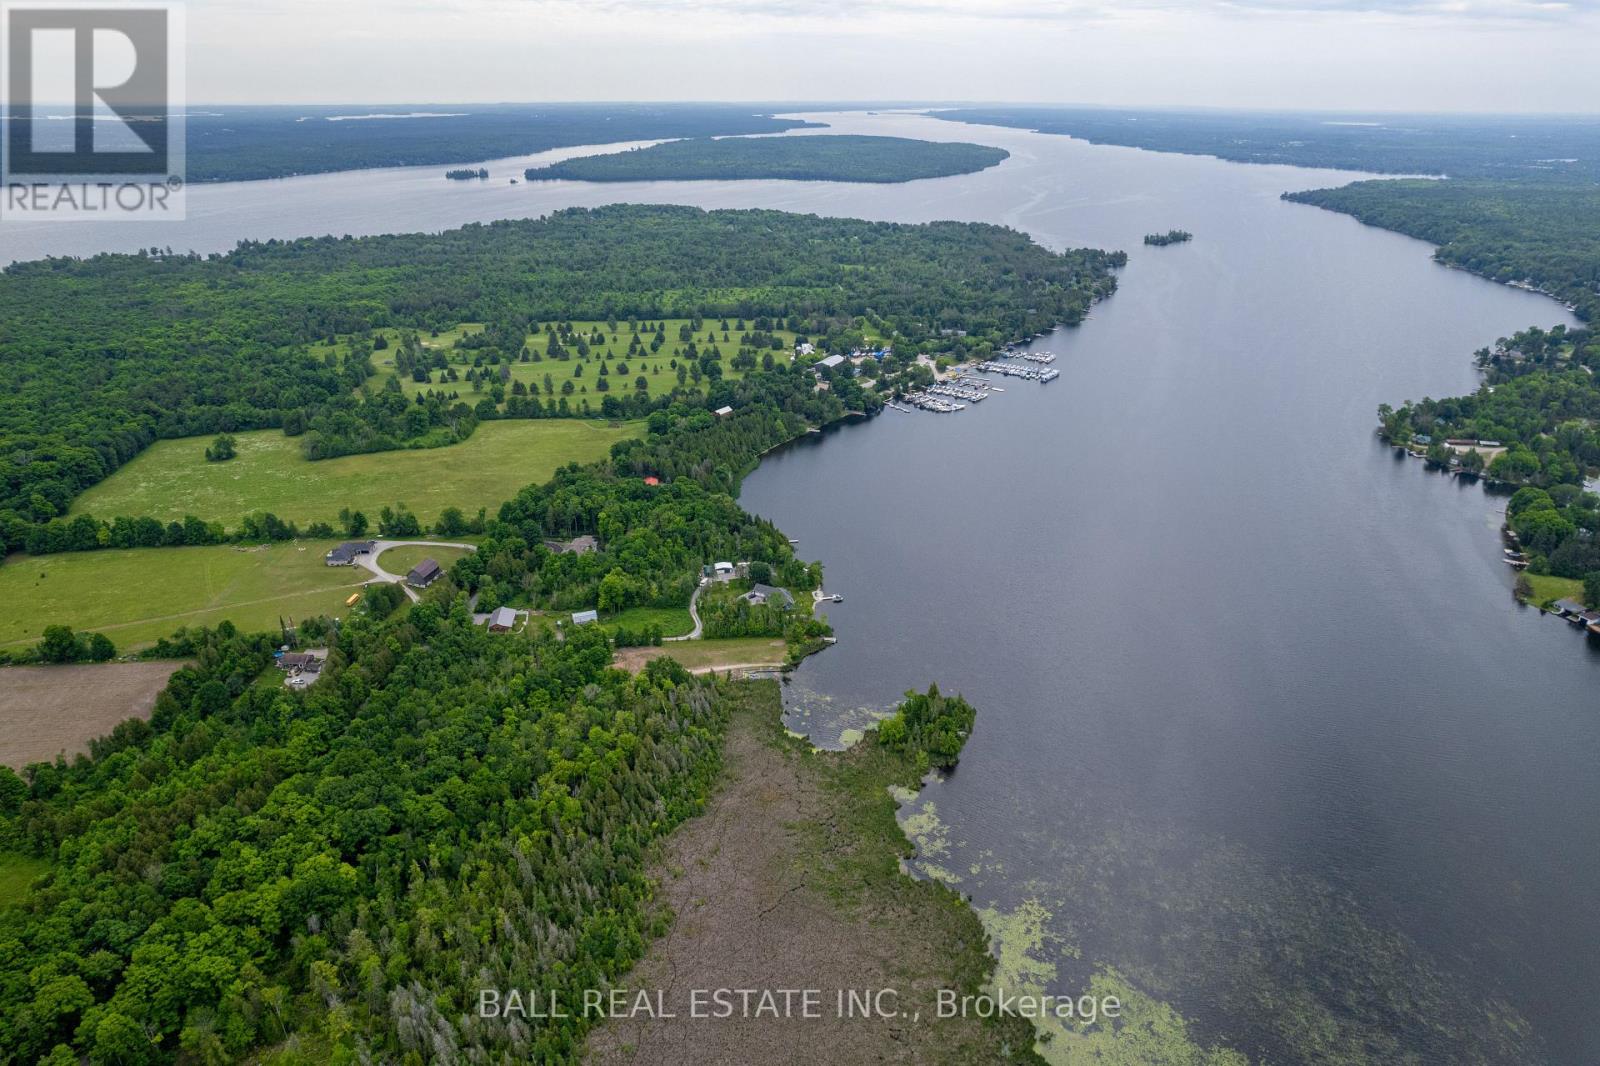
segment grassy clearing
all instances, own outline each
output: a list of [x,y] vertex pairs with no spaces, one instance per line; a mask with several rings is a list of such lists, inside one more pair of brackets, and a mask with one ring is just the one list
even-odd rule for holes
[[302,525],[315,521],[334,522],[341,508],[361,509],[373,518],[382,507],[403,502],[425,522],[433,522],[445,506],[456,506],[470,514],[482,507],[493,509],[527,485],[547,481],[558,468],[570,462],[586,463],[604,457],[614,441],[643,434],[641,422],[611,426],[601,422],[553,420],[492,422],[481,425],[469,440],[450,447],[354,455],[314,462],[304,459],[299,441],[274,430],[237,433],[238,457],[225,463],[207,463],[202,455],[211,438],[199,437],[160,441],[77,499],[72,511],[104,517],[150,515],[167,522],[190,514],[234,526],[242,515],[265,510]]
[[443,547],[409,546],[402,546],[387,550],[380,554],[378,562],[381,567],[390,573],[404,575],[425,559],[432,559],[447,571],[458,559],[470,553],[464,549]]
[[11,852],[0,852],[0,907],[16,904],[25,896],[33,881],[48,871],[49,863],[44,860]]
[[1582,602],[1584,598],[1584,586],[1581,580],[1564,578],[1546,575],[1538,575],[1525,573],[1523,575],[1533,587],[1533,594],[1527,598],[1527,602],[1541,606],[1559,599],[1572,599]]
[[786,646],[782,638],[757,637],[716,640],[697,640],[664,645],[659,650],[678,661],[688,669],[715,668],[747,664],[780,664],[785,660]]
[[636,607],[604,619],[603,624],[612,630],[620,627],[636,631],[653,624],[661,627],[662,636],[680,636],[693,631],[693,621],[687,607],[654,608],[650,607]]
[[[687,364],[680,354],[688,345],[678,337],[687,320],[667,319],[667,342],[653,356],[647,349],[654,334],[639,334],[646,351],[641,355],[627,356],[633,335],[629,323],[620,322],[614,332],[605,322],[573,322],[574,330],[585,335],[604,334],[602,343],[592,343],[587,357],[579,357],[574,349],[570,361],[544,359],[548,340],[543,333],[530,334],[526,344],[541,360],[509,363],[512,383],[520,382],[541,396],[561,397],[564,383],[571,380],[575,391],[566,397],[573,406],[586,399],[595,410],[606,394],[595,389],[601,361],[610,364],[610,393],[620,396],[634,393],[638,376],[645,377],[648,395],[656,397],[678,386],[674,360]],[[454,351],[454,344],[465,335],[482,330],[479,324],[463,324],[436,337],[422,336],[423,347],[444,352],[458,380],[448,381],[448,371],[433,370],[431,383],[415,382],[409,375],[401,379],[401,387],[408,397],[431,390],[453,392],[474,406],[488,394],[465,380],[465,373],[480,353],[470,350]],[[702,353],[714,344],[721,352],[724,377],[741,379],[744,372],[731,368],[731,361],[741,348],[738,320],[730,318],[726,341],[719,321],[707,320],[693,340]],[[395,376],[393,353],[399,331],[380,331],[391,337],[391,348],[373,355],[380,375],[370,383],[376,389]],[[775,330],[784,347],[771,352],[775,359],[788,360],[793,350],[795,333]],[[619,360],[629,368],[625,374],[617,372]],[[329,350],[325,344],[314,349],[319,356]],[[553,392],[546,391],[545,375],[549,375]],[[333,347],[343,349],[347,341]],[[581,366],[582,376],[573,374]],[[691,376],[685,383],[695,385]]]
[[368,575],[364,570],[323,565],[323,555],[334,542],[302,541],[246,548],[229,546],[112,550],[9,559],[0,569],[0,601],[8,605],[0,620],[0,646],[36,642],[46,624],[67,624],[78,630],[104,632],[122,651],[145,646],[185,625],[214,625],[226,619],[245,630],[275,630],[279,617],[296,619],[317,614],[340,616],[345,613],[344,601]]

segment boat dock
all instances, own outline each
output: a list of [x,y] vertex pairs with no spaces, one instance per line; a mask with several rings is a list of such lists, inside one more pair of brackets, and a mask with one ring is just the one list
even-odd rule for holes
[[1019,352],[1011,345],[988,358],[919,391],[900,397],[900,402],[886,401],[885,406],[899,411],[924,410],[939,413],[956,413],[997,393],[1002,393],[1006,390],[993,380],[975,376],[973,372],[982,372],[1012,379],[1048,383],[1060,378],[1060,371],[1048,365],[1058,359],[1054,352]]

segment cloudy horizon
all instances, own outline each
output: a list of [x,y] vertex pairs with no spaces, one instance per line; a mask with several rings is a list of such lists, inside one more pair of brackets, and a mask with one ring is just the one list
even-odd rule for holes
[[679,100],[776,103],[981,102],[1316,111],[1595,113],[1600,110],[1600,66],[1592,61],[1592,43],[1600,37],[1600,0],[1125,0],[876,0],[455,0],[441,4],[355,2],[325,6],[310,0],[190,0],[188,11],[190,101],[211,103],[360,104]]

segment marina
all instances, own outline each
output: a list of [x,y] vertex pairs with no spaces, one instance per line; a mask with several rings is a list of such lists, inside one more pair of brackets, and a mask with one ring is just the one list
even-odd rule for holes
[[[992,358],[977,364],[966,371],[958,367],[949,376],[921,390],[901,397],[903,404],[887,401],[885,406],[899,411],[924,410],[939,413],[955,413],[965,409],[968,405],[981,402],[994,393],[1002,393],[1006,390],[991,380],[975,376],[969,371],[977,371],[1044,384],[1060,378],[1060,371],[1049,366],[1058,357],[1052,352],[1023,352],[1008,347]],[[1029,366],[1005,360],[1016,359],[1035,364]]]

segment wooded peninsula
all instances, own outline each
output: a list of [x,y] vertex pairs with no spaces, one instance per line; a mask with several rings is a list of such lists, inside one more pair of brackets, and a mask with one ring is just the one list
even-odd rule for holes
[[614,154],[584,156],[525,171],[527,180],[565,179],[598,182],[781,179],[785,180],[893,183],[976,172],[1002,163],[1010,155],[1006,150],[969,143],[925,141],[893,137],[819,134],[802,137],[740,137],[679,140]]

